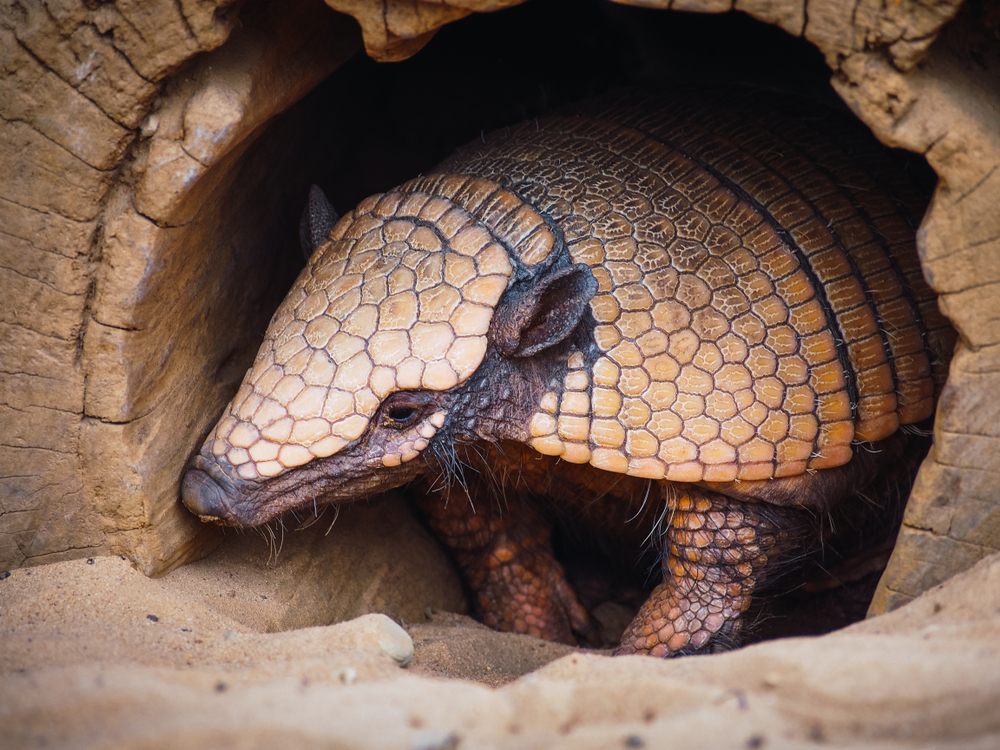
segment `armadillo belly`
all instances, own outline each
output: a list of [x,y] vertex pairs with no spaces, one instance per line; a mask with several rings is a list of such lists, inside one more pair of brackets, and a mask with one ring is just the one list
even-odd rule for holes
[[530,426],[530,444],[541,453],[633,476],[688,482],[768,479],[843,465],[851,458],[853,441],[876,441],[933,413],[936,392],[943,382],[953,335],[921,273],[913,236],[925,200],[888,156],[850,130],[853,125],[803,104],[749,92],[707,102],[703,96],[676,97],[665,107],[636,96],[606,100],[569,115],[531,122],[466,148],[429,176],[402,188],[460,194],[470,177],[484,178],[512,192],[546,218],[558,236],[548,252],[566,251],[574,262],[588,265],[599,284],[590,305],[596,353],[569,358],[567,375],[541,398]]

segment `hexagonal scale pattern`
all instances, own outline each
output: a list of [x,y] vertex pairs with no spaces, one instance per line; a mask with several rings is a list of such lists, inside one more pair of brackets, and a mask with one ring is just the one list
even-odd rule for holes
[[[562,253],[590,268],[598,284],[591,302],[593,345],[569,352],[563,372],[548,385],[526,427],[530,445],[541,453],[633,476],[689,482],[768,479],[842,465],[851,458],[853,440],[877,440],[930,415],[945,375],[954,337],[921,273],[912,230],[919,218],[904,207],[921,204],[912,186],[861,140],[848,139],[822,119],[753,91],[754,104],[678,96],[667,109],[635,94],[596,102],[571,115],[534,121],[479,140],[444,163],[437,172],[366,200],[336,225],[275,315],[257,360],[205,447],[247,480],[261,480],[337,452],[362,434],[385,396],[402,389],[447,390],[467,380],[484,359],[492,313],[512,278]],[[446,418],[440,413],[386,450],[383,462],[391,466],[416,457]],[[747,121],[739,115],[749,106],[760,115]]]
[[[466,380],[480,364],[488,347],[486,336],[496,303],[506,289],[514,266],[506,247],[517,247],[518,261],[529,267],[545,259],[556,243],[551,229],[533,207],[492,181],[465,176],[438,176],[416,179],[392,192],[369,197],[334,227],[328,240],[310,261],[273,318],[255,364],[208,441],[215,456],[225,456],[244,480],[270,478],[315,459],[333,455],[363,433],[385,396],[402,389],[446,390]],[[385,466],[413,459],[443,423],[445,414],[438,412],[408,440],[386,448]]]
[[877,440],[930,415],[948,358],[947,324],[933,308],[933,295],[920,278],[912,231],[901,230],[907,216],[885,193],[884,185],[826,135],[788,117],[748,124],[726,109],[691,98],[665,110],[627,99],[587,107],[579,116],[551,118],[515,128],[454,157],[441,168],[492,177],[529,200],[561,228],[572,260],[590,266],[599,286],[591,305],[597,354],[584,369],[578,352],[567,363],[567,380],[546,394],[529,426],[531,445],[543,453],[635,476],[692,482],[764,479],[841,465],[850,460],[852,440]]

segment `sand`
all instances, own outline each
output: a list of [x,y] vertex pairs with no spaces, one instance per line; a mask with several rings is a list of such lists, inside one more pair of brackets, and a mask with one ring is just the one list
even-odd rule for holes
[[[729,653],[663,661],[640,657],[618,658],[491,631],[462,615],[430,606],[409,619],[372,613],[335,625],[315,625],[317,592],[287,591],[311,543],[268,563],[266,547],[244,539],[215,555],[161,579],[147,579],[122,557],[103,557],[15,570],[0,580],[0,748],[292,747],[305,748],[532,748],[745,747],[1000,748],[1000,556],[995,555],[897,611],[821,637],[769,641]],[[367,605],[379,609],[378,588],[369,586]],[[415,599],[430,602],[440,595],[427,590]]]

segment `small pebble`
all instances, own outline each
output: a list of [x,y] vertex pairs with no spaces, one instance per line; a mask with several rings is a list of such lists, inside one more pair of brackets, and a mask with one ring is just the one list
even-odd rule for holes
[[406,667],[413,658],[413,642],[408,633],[399,625],[387,616],[382,615],[370,616],[368,621],[363,623],[367,631],[364,636],[364,640],[379,651],[390,657],[399,667]]

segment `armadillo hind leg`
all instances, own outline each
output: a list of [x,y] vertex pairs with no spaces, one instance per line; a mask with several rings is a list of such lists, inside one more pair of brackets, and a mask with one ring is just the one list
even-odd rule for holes
[[464,487],[431,490],[428,482],[420,488],[426,490],[418,504],[428,515],[431,527],[440,540],[451,549],[474,596],[474,609],[484,624],[498,631],[526,634],[547,640],[577,645],[576,634],[587,637],[592,629],[588,615],[566,580],[563,567],[554,557],[550,541],[551,529],[527,504],[518,502],[510,493],[505,497],[503,509],[474,483]]
[[644,654],[665,657],[698,652],[722,650],[738,644],[743,615],[764,578],[792,551],[798,549],[801,535],[788,530],[798,527],[802,510],[752,503],[737,502],[717,493],[684,491],[670,499],[670,515],[664,530],[663,582],[655,588],[623,635],[616,654]]

